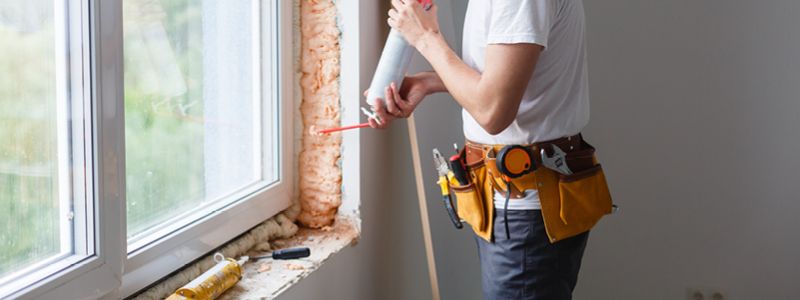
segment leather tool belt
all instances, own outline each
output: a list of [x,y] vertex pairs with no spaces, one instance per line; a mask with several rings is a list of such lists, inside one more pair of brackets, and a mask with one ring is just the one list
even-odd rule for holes
[[[495,190],[505,195],[510,188],[512,201],[523,198],[526,190],[538,190],[544,222],[549,239],[552,243],[589,231],[603,216],[612,212],[612,201],[603,171],[595,155],[595,148],[583,140],[579,133],[578,135],[523,146],[528,147],[537,167],[535,171],[511,180],[508,187],[497,168],[495,156],[505,145],[488,145],[467,141],[460,154],[464,158],[471,183],[463,186],[451,183],[451,189],[456,197],[458,214],[465,222],[469,223],[477,235],[489,241],[493,239],[494,199]],[[545,167],[541,155],[543,149],[549,156],[554,150],[555,145],[565,153],[565,162],[571,172],[567,174]]]

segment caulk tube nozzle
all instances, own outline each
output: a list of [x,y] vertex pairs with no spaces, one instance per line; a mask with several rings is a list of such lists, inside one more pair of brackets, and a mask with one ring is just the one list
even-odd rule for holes
[[367,103],[374,106],[378,98],[385,99],[385,90],[393,81],[399,89],[401,85],[413,55],[416,50],[403,38],[401,34],[394,29],[392,29],[389,34],[367,94]]

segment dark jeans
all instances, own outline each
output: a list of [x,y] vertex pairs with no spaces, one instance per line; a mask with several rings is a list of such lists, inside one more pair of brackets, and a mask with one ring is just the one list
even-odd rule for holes
[[485,300],[505,299],[566,300],[572,299],[572,292],[576,284],[582,258],[588,237],[588,232],[551,244],[548,240],[540,210],[508,210],[510,239],[506,237],[504,222],[503,210],[497,208],[494,223],[494,243],[490,243],[476,236],[482,272],[482,286]]

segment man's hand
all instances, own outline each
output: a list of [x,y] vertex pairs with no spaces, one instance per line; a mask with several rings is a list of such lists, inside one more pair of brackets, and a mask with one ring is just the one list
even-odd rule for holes
[[[427,95],[439,91],[443,89],[443,85],[436,74],[431,72],[425,72],[406,77],[404,78],[402,86],[398,89],[395,82],[385,89],[385,99],[378,98],[373,109],[381,120],[381,125],[374,120],[369,120],[371,127],[376,128],[385,129],[395,119],[408,118]],[[435,89],[437,85],[441,89]],[[365,91],[365,97],[367,92]]]
[[[380,98],[376,98],[375,105],[371,107],[373,112],[375,112],[376,116],[380,119],[380,123],[373,118],[369,118],[368,121],[371,127],[377,129],[385,129],[389,127],[394,118],[388,114],[385,107],[384,100]],[[364,94],[366,97],[367,93],[365,90]]]
[[434,4],[428,11],[416,0],[391,0],[393,8],[388,13],[389,17],[387,23],[393,28],[399,31],[401,34],[412,46],[417,47],[417,43],[424,34],[431,33],[438,34],[440,30],[437,15],[438,7]]

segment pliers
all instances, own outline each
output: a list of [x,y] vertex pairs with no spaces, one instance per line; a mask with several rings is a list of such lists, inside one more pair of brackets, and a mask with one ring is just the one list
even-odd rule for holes
[[437,182],[440,186],[442,194],[442,199],[449,216],[455,227],[459,229],[464,228],[455,210],[450,193],[449,184],[451,181],[455,181],[455,177],[453,173],[450,169],[447,161],[437,149],[433,149],[433,153],[434,163],[438,173],[439,178]]

